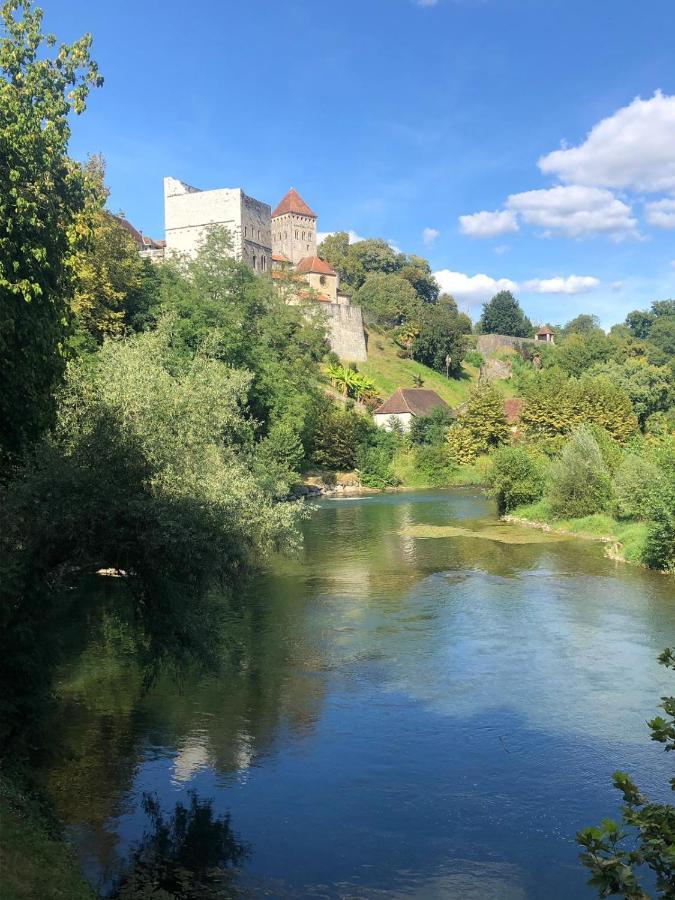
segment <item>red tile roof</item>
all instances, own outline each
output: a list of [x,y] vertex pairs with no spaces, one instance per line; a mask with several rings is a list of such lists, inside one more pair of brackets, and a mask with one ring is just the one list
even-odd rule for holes
[[328,263],[317,256],[302,258],[296,267],[296,272],[301,274],[314,273],[336,276],[336,273]]
[[403,413],[410,413],[415,416],[426,416],[434,409],[438,407],[450,408],[434,390],[415,388],[416,389],[399,388],[379,407],[375,409],[374,414],[388,415]]
[[272,260],[276,262],[290,263],[291,261],[285,254],[281,253],[272,253]]
[[554,330],[547,326],[542,326],[537,333],[539,335],[550,334],[554,334]]
[[294,213],[317,219],[316,215],[300,196],[294,188],[291,188],[284,197],[272,214],[272,218],[289,213]]

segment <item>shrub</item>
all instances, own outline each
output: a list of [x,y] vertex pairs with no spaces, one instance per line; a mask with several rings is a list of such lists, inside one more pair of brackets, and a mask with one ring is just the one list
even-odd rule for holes
[[392,468],[392,463],[394,455],[401,443],[401,437],[394,432],[388,432],[381,429],[374,428],[360,445],[356,454],[356,465],[360,475],[361,483],[367,487],[382,488],[398,485],[399,481]]
[[472,349],[467,352],[464,358],[466,363],[476,368],[480,368],[484,362],[484,358],[482,354],[476,349]]
[[544,490],[544,478],[543,465],[523,449],[518,447],[500,447],[491,455],[490,468],[487,473],[486,482],[489,492],[496,500],[500,514],[509,511],[518,506],[535,502],[542,497]]
[[445,441],[448,430],[454,420],[451,411],[445,407],[435,407],[428,416],[413,417],[410,428],[410,440],[413,445],[440,445]]
[[634,454],[630,454],[625,457],[617,470],[613,483],[617,513],[621,518],[648,519],[650,510],[650,500],[660,475],[658,468],[649,460]]
[[416,468],[430,486],[441,487],[449,484],[452,474],[456,468],[456,463],[450,456],[447,447],[440,445],[426,445],[418,448],[415,455]]
[[609,474],[597,442],[589,429],[585,426],[580,426],[572,435],[563,448],[560,459],[552,466],[548,500],[553,515],[559,518],[577,518],[609,510],[612,500],[612,492]]
[[465,410],[459,419],[449,430],[447,440],[450,454],[460,463],[472,462],[477,456],[506,441],[510,433],[509,427],[505,417],[503,396],[489,383],[480,382],[472,391]]

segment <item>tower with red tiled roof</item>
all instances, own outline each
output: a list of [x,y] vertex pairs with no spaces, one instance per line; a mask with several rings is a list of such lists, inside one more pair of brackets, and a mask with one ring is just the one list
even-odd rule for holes
[[284,254],[295,266],[304,258],[316,256],[316,228],[317,216],[302,198],[295,189],[291,188],[272,213],[272,249],[274,254]]

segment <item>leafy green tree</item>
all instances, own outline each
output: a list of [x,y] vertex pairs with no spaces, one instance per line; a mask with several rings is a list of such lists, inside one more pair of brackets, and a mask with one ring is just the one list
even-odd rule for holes
[[490,301],[484,304],[479,324],[480,331],[486,334],[491,333],[522,337],[530,337],[533,333],[533,325],[523,312],[517,300],[510,291],[505,290],[494,295]]
[[395,431],[386,431],[380,428],[376,428],[366,434],[366,438],[359,446],[357,452],[356,463],[362,484],[369,487],[380,488],[392,487],[397,485],[399,481],[392,469],[393,458],[402,441],[402,436]]
[[373,431],[374,426],[370,420],[350,410],[339,409],[327,399],[316,419],[317,425],[309,452],[309,462],[323,469],[342,471],[350,471],[356,467],[358,447],[365,441],[368,434]]
[[585,335],[600,330],[600,321],[597,316],[588,314],[580,314],[565,325],[562,331],[564,336],[568,336],[572,334],[580,334]]
[[[580,855],[581,862],[591,873],[590,884],[597,889],[599,897],[620,896],[636,900],[649,900],[650,895],[641,882],[647,870],[655,877],[657,896],[665,899],[675,897],[675,805],[651,801],[643,795],[628,774],[618,771],[613,776],[614,785],[623,796],[622,819],[621,824],[607,818],[598,826],[585,829],[577,834],[577,841],[583,849]],[[663,697],[661,706],[666,715],[656,717],[648,723],[652,740],[663,744],[666,751],[675,751],[675,697]],[[659,657],[659,662],[668,669],[675,670],[675,652],[667,648]],[[670,786],[675,790],[675,778]]]
[[346,262],[350,246],[350,238],[348,232],[342,231],[327,235],[319,244],[317,250],[319,257],[327,261],[338,274],[342,280],[346,280]]
[[421,302],[427,304],[435,304],[438,300],[440,288],[432,273],[431,267],[427,259],[414,255],[409,255],[402,260],[403,264],[399,271],[399,275],[410,283],[415,290]]
[[594,366],[589,373],[604,375],[623,390],[629,398],[639,423],[643,428],[649,416],[656,412],[667,409],[670,404],[673,381],[670,368],[650,365],[644,357],[630,357],[620,362],[613,360]]
[[[414,359],[438,371],[447,372],[456,377],[461,373],[463,360],[466,350],[466,340],[462,325],[459,320],[456,312],[446,305],[425,306],[420,310],[418,332],[412,344],[412,355]],[[445,362],[450,358],[450,366]]]
[[610,477],[597,442],[592,433],[586,426],[582,425],[575,430],[563,448],[561,456],[552,466],[548,490],[548,499],[552,513],[559,518],[575,518],[608,511],[612,503],[612,491]]
[[490,467],[486,476],[486,484],[490,494],[495,498],[500,513],[508,512],[519,506],[535,502],[543,496],[545,483],[543,462],[535,458],[523,448],[503,446],[496,449],[490,457]]
[[675,356],[675,315],[664,315],[656,318],[650,330],[648,341],[670,357]]
[[655,318],[653,314],[646,311],[636,310],[631,312],[626,316],[625,323],[631,334],[635,337],[640,339],[644,339],[648,337],[650,330]]
[[66,156],[70,134],[69,115],[83,112],[90,88],[102,84],[96,65],[90,56],[91,36],[87,35],[70,45],[63,44],[55,51],[56,38],[42,33],[42,12],[28,0],[6,0],[0,7],[0,20],[4,32],[0,38],[0,456],[18,456],[50,423],[54,414],[53,391],[63,371],[69,300],[72,296],[71,257],[78,240],[76,217],[85,204],[86,186],[83,172]]
[[452,476],[457,467],[457,463],[451,456],[446,444],[435,443],[418,446],[415,452],[415,469],[424,479],[429,486],[436,487],[442,487],[449,484]]
[[411,320],[417,321],[420,303],[416,291],[408,281],[397,274],[376,273],[368,275],[353,297],[353,303],[362,307],[367,321],[384,328],[391,328]]
[[642,520],[649,518],[651,510],[651,497],[656,485],[660,479],[660,471],[653,461],[643,456],[631,453],[624,457],[614,476],[613,487],[618,515],[623,518]]
[[374,274],[393,274],[398,272],[402,266],[399,256],[386,241],[379,239],[367,239],[350,244],[344,263],[344,280],[352,289],[357,290],[363,285],[369,275]]
[[579,333],[575,332],[564,338],[557,348],[556,357],[556,363],[565,373],[571,376],[579,376],[594,365],[604,363],[614,355],[616,348],[611,339],[600,330],[592,330],[585,333]]
[[445,443],[447,432],[453,421],[453,416],[451,410],[443,405],[435,408],[426,416],[413,417],[410,426],[409,436],[412,445],[424,445],[439,446]]
[[504,412],[504,399],[496,388],[488,382],[479,382],[472,390],[464,410],[448,431],[447,440],[451,456],[461,463],[471,462],[478,456],[503,443],[509,438],[510,430]]

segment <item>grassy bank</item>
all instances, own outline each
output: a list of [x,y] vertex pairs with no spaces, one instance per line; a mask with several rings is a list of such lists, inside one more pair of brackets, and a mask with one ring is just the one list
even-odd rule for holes
[[552,516],[546,502],[542,500],[534,504],[518,507],[512,511],[511,517],[539,527],[545,527],[555,531],[573,534],[581,538],[603,541],[612,545],[610,553],[614,557],[633,564],[639,564],[647,535],[647,525],[641,522],[631,521],[620,521],[607,514],[597,514],[575,519],[557,519]]
[[97,896],[81,874],[72,850],[61,837],[59,830],[41,801],[17,779],[3,775],[0,779],[0,874],[3,900],[93,900]]
[[465,486],[480,485],[484,478],[484,463],[482,459],[478,459],[474,464],[449,468],[435,475],[420,467],[418,453],[415,449],[406,448],[398,451],[392,461],[392,469],[399,481],[402,488],[420,489],[438,487]]

